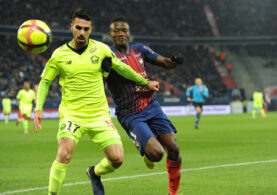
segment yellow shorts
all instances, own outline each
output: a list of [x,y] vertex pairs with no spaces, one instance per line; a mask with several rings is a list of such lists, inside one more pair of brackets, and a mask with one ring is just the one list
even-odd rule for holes
[[93,120],[87,120],[74,117],[70,116],[65,116],[59,120],[59,130],[57,135],[57,139],[60,139],[64,137],[71,138],[77,145],[78,143],[85,133],[87,133],[91,139],[99,148],[103,150],[108,146],[114,144],[122,144],[121,139],[109,116],[104,116],[96,118],[93,118]]
[[30,104],[20,103],[19,107],[20,113],[23,115],[27,115],[25,116],[30,117],[32,112],[32,104]]
[[3,113],[6,114],[10,114],[11,112],[11,108],[5,108],[4,106],[3,111]]

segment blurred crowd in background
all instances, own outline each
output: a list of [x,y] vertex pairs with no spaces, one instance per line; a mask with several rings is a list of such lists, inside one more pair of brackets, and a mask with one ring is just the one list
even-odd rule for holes
[[[166,95],[184,95],[187,88],[194,84],[194,79],[197,77],[201,77],[211,91],[212,96],[219,97],[226,94],[226,89],[218,74],[212,61],[213,53],[209,52],[209,47],[205,47],[201,46],[197,47],[185,46],[164,46],[150,45],[151,48],[158,53],[169,58],[173,54],[177,54],[182,56],[185,58],[185,62],[174,70],[167,70],[163,68],[149,64],[145,65],[151,79],[160,81],[161,87],[159,94]],[[50,49],[46,52],[40,55],[31,55],[22,50],[18,45],[14,36],[0,36],[0,51],[2,54],[0,57],[0,63],[2,64],[0,67],[0,84],[0,95],[2,98],[5,94],[9,93],[12,97],[15,96],[17,91],[22,88],[23,82],[25,80],[29,80],[33,86],[39,83],[41,74],[46,63],[54,49],[66,42],[67,41],[56,41],[52,44]],[[61,90],[56,79],[52,82],[47,99],[59,99],[61,95]],[[110,95],[109,90],[106,90],[109,97]]]
[[109,0],[105,1],[101,0],[78,0],[80,1],[70,0],[65,1],[59,0],[46,1],[28,0],[10,0],[1,2],[0,24],[17,26],[29,19],[40,19],[47,22],[52,29],[69,29],[72,14],[75,9],[80,7],[88,9],[93,17],[95,31],[100,32],[107,32],[109,29],[110,18],[116,15],[125,15],[132,26],[132,33],[136,35],[151,36],[198,37],[207,37],[212,36],[211,32],[204,10],[204,6],[209,6],[212,11],[219,30],[222,36],[239,36],[276,35],[277,29],[277,25],[274,21],[277,17],[277,5],[275,0],[267,0],[263,1],[255,0],[234,0],[230,1],[216,0],[179,0],[171,1],[149,0]]

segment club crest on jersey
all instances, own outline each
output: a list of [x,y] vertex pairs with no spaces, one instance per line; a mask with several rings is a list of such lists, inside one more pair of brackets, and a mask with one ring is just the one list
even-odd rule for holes
[[140,59],[138,60],[142,67],[144,66],[143,59],[142,58],[138,58]]
[[99,61],[99,57],[95,55],[94,54],[91,58],[90,57],[91,61],[93,64],[97,64]]
[[60,130],[64,130],[66,126],[66,124],[62,123],[60,127]]

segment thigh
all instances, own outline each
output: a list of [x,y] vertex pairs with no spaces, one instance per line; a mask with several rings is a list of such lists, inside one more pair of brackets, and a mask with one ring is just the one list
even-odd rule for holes
[[25,104],[21,103],[20,102],[19,108],[21,115],[26,115],[27,112]]
[[132,140],[138,150],[139,150],[141,155],[143,156],[145,152],[145,148],[147,144],[150,139],[150,138],[155,137],[154,133],[151,130],[149,126],[146,122],[138,122],[129,129],[125,129],[129,136]]
[[91,139],[99,148],[103,150],[109,146],[115,144],[123,145],[122,144],[121,139],[119,134],[117,130],[113,124],[111,118],[108,116],[104,116],[106,117],[95,118],[94,120],[87,124],[88,131],[87,132]]
[[113,144],[108,146],[104,149],[105,156],[110,160],[108,161],[113,161],[115,159],[119,159],[117,158],[123,159],[124,155],[124,152],[122,144]]
[[31,117],[32,109],[32,104],[28,104],[27,106],[26,104],[26,117],[30,118]]
[[176,134],[172,132],[170,133],[166,133],[159,136],[158,139],[159,141],[163,146],[164,147],[168,150],[170,148],[176,147],[177,146],[176,139]]
[[201,112],[202,110],[203,103],[193,102],[193,104],[197,112]]

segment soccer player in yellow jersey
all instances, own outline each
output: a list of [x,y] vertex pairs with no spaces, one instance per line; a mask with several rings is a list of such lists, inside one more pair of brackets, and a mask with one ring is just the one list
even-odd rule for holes
[[[66,174],[66,170],[77,145],[82,136],[87,133],[95,144],[104,151],[105,157],[95,166],[88,167],[87,174],[91,181],[94,195],[104,195],[104,188],[101,182],[100,176],[115,171],[122,164],[124,155],[122,144],[120,137],[112,122],[104,90],[103,76],[108,74],[103,71],[111,68],[126,78],[134,81],[141,85],[146,85],[149,90],[157,91],[159,88],[159,83],[155,81],[148,81],[134,71],[127,65],[116,58],[114,54],[107,45],[89,38],[92,31],[92,21],[90,16],[82,9],[78,9],[73,15],[71,26],[73,37],[71,41],[55,50],[47,64],[42,74],[37,93],[37,102],[34,123],[36,131],[40,129],[40,121],[43,116],[43,106],[51,81],[59,74],[59,82],[62,88],[62,100],[59,109],[59,128],[57,136],[58,142],[58,150],[56,158],[51,167],[50,174],[48,194],[59,194]],[[111,67],[101,67],[102,62],[105,57],[109,57],[112,61]]]
[[33,106],[33,102],[35,99],[35,94],[34,90],[30,89],[30,83],[27,81],[25,81],[23,85],[23,89],[20,90],[17,95],[16,100],[16,104],[18,105],[19,103],[19,109],[23,117],[23,122],[24,134],[29,134],[28,127],[28,122],[30,119],[32,111]]
[[4,116],[4,120],[7,125],[9,121],[9,116],[11,112],[11,100],[7,94],[2,100],[2,104]]
[[253,104],[252,117],[253,119],[256,118],[256,114],[257,110],[260,110],[262,116],[265,118],[266,116],[263,108],[264,104],[263,93],[259,90],[261,89],[257,89],[253,94]]

